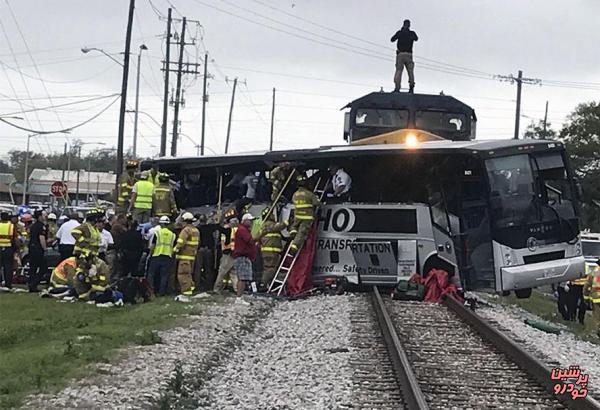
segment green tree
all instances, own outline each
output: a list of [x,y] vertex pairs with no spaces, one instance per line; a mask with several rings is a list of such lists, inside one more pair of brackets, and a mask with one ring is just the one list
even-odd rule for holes
[[9,163],[6,162],[2,160],[0,160],[0,173],[9,173],[11,172],[11,168],[9,164]]
[[552,127],[550,122],[547,122],[546,126],[546,130],[544,130],[544,120],[540,120],[536,123],[532,121],[527,127],[524,132],[524,139],[557,139],[558,134]]
[[596,231],[600,229],[600,209],[594,202],[600,200],[600,102],[590,102],[579,105],[568,117],[567,121],[560,132],[560,138],[564,143],[570,158],[571,164],[575,171],[583,190],[582,201],[582,227],[592,229]]

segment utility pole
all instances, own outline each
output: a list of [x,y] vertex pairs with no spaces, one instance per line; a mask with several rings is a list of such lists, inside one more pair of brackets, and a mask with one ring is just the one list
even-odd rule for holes
[[236,76],[233,82],[232,96],[231,101],[229,114],[227,130],[226,138],[225,153],[226,155],[228,152],[230,137],[231,125],[233,109],[234,105],[235,98],[235,94],[238,80]]
[[61,179],[64,184],[65,181],[65,173],[67,166],[67,148],[68,144],[69,143],[65,142],[64,147],[63,162],[63,166]]
[[180,38],[180,46],[178,58],[177,79],[176,91],[176,95],[174,105],[174,114],[173,127],[171,149],[171,156],[175,157],[177,153],[178,125],[179,109],[181,97],[181,83],[183,60],[185,41],[186,22],[186,18],[183,17],[181,33]]
[[163,108],[163,117],[161,133],[160,152],[160,156],[162,157],[166,155],[167,136],[168,111],[169,89],[170,45],[171,32],[172,14],[172,8],[168,9],[166,42],[165,63],[165,76],[164,85]]
[[137,63],[136,89],[135,103],[134,126],[133,146],[133,150],[132,154],[135,159],[137,152],[137,135],[138,127],[139,105],[139,98],[140,78],[141,56],[143,50],[147,50],[146,44],[142,44],[139,48]]
[[545,114],[543,124],[543,139],[547,139],[547,126],[548,108],[548,101],[546,101],[545,108]]
[[207,69],[208,61],[208,53],[206,53],[204,60],[204,65],[203,88],[202,111],[201,134],[200,155],[204,156],[205,134],[206,112],[206,103],[208,102],[207,87],[207,83],[208,73]]
[[269,151],[273,151],[274,128],[274,123],[275,103],[275,96],[276,90],[277,89],[273,88],[272,93],[272,106],[271,119],[270,136],[270,140]]
[[520,114],[521,108],[521,98],[522,84],[534,84],[541,85],[541,80],[532,78],[524,78],[522,74],[522,70],[518,70],[518,77],[515,77],[511,74],[507,76],[505,75],[499,75],[493,76],[497,79],[501,81],[506,81],[512,84],[517,83],[516,115],[515,122],[514,139],[519,139]]
[[29,164],[30,148],[30,139],[36,134],[32,134],[27,136],[27,147],[25,160],[24,175],[23,186],[22,205],[26,205],[26,197],[28,185],[28,168]]
[[130,0],[125,44],[121,96],[121,100],[119,116],[118,141],[117,146],[117,158],[116,171],[115,194],[118,192],[119,178],[123,168],[124,132],[126,108],[126,102],[128,82],[130,51],[135,4],[135,0]]

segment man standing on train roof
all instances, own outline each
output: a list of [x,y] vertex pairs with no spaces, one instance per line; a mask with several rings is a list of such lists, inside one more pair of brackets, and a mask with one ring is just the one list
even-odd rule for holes
[[404,22],[402,28],[391,37],[391,42],[397,41],[396,62],[396,69],[394,77],[395,88],[393,92],[400,92],[401,86],[401,80],[404,67],[406,67],[409,80],[409,93],[413,93],[415,84],[414,77],[413,45],[414,41],[418,41],[418,37],[416,33],[410,29],[410,20],[406,19]]

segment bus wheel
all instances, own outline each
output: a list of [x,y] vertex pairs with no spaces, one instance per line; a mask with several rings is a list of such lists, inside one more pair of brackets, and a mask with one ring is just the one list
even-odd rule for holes
[[426,278],[431,270],[434,269],[444,270],[444,271],[448,272],[449,276],[450,277],[454,276],[455,272],[454,266],[438,257],[434,255],[429,258],[425,263],[423,271],[421,275],[424,278]]
[[532,293],[532,288],[527,288],[523,289],[515,290],[515,294],[517,298],[521,299],[525,299],[530,297]]

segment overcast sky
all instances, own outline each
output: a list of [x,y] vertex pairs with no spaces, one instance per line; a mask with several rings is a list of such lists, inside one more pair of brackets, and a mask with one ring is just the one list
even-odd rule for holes
[[[420,38],[415,45],[416,92],[451,94],[472,106],[478,114],[478,139],[509,138],[513,135],[516,86],[492,78],[496,74],[508,75],[522,69],[525,77],[542,79],[542,85],[524,85],[522,131],[529,122],[543,117],[545,101],[549,101],[549,121],[558,128],[576,104],[596,99],[600,93],[600,31],[597,26],[600,4],[597,0],[343,0],[170,0],[174,17],[199,21],[190,23],[185,36],[196,43],[187,47],[186,60],[199,63],[206,49],[209,53],[209,95],[206,136],[207,151],[223,152],[231,90],[225,78],[240,78],[231,131],[231,152],[268,148],[272,89],[276,87],[275,149],[283,149],[342,143],[343,114],[339,110],[346,102],[382,87],[388,91],[393,88],[394,46],[389,39],[407,17]],[[0,0],[0,60],[1,64],[0,116],[20,116],[9,121],[27,128],[50,131],[67,128],[85,121],[115,103],[96,119],[72,132],[70,138],[79,138],[89,143],[83,151],[116,146],[119,103],[113,95],[121,90],[121,67],[99,52],[81,53],[82,46],[102,48],[120,61],[124,43],[129,0]],[[169,6],[169,0],[136,0],[132,47],[136,54],[141,44],[147,44],[141,63],[140,110],[138,153],[144,156],[157,156],[160,142],[160,128],[148,116],[162,122],[163,74],[160,70],[164,52],[165,17]],[[202,78],[184,77],[186,105],[181,111],[180,155],[193,155],[200,140]],[[10,149],[25,149],[27,132],[0,123],[0,157],[5,157]],[[62,151],[66,136],[56,134],[31,139],[33,151]],[[132,58],[128,104],[134,106],[136,57]],[[127,114],[125,147],[132,146],[133,116]],[[18,112],[67,103],[73,104],[49,110]],[[179,21],[172,26],[179,32]],[[175,87],[174,74],[170,86]]]

